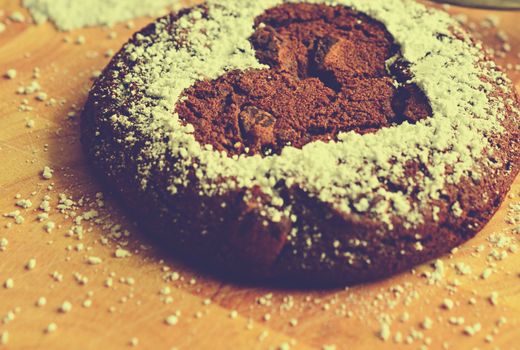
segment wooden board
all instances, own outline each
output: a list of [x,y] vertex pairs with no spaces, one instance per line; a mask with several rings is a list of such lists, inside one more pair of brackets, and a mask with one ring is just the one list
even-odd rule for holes
[[[0,239],[8,239],[8,246],[0,254],[0,333],[10,335],[5,349],[128,349],[132,338],[139,349],[263,349],[280,348],[309,349],[332,345],[339,349],[421,349],[474,349],[518,349],[520,341],[520,255],[513,245],[518,241],[505,217],[515,215],[509,206],[520,201],[520,181],[516,181],[510,197],[489,225],[473,240],[444,259],[445,275],[432,285],[424,275],[434,270],[429,264],[382,282],[337,290],[315,291],[288,290],[231,284],[186,268],[145,240],[146,232],[138,232],[113,199],[95,200],[101,188],[90,172],[81,151],[78,136],[78,118],[72,112],[79,111],[91,85],[93,74],[110,60],[104,54],[108,49],[117,50],[133,31],[147,23],[149,19],[136,20],[134,30],[120,24],[113,29],[95,28],[59,34],[50,24],[11,23],[1,16],[8,29],[0,35],[0,74],[13,67],[19,73],[14,80],[0,78],[0,215],[18,210],[26,221],[16,225],[13,218],[0,217]],[[468,15],[471,22],[479,23],[489,13],[501,19],[500,28],[509,34],[512,51],[499,62],[519,64],[520,40],[520,13],[461,9],[453,7],[451,11]],[[40,68],[41,90],[49,96],[46,102],[39,102],[34,95],[16,95],[17,87],[31,84],[34,68]],[[50,219],[57,227],[49,234],[45,229],[46,222],[37,221],[41,199],[47,195],[51,197]],[[99,217],[80,223],[84,233],[79,238],[74,218],[92,210],[99,211]],[[76,203],[62,213],[57,210],[60,192],[66,194]],[[495,28],[484,30],[483,38],[492,46],[499,47]],[[20,9],[17,1],[0,0],[0,7],[7,14]],[[389,324],[389,339],[384,341],[380,338],[381,318]],[[40,174],[45,165],[54,169],[54,178],[45,181]],[[133,256],[122,258],[113,257],[118,246],[131,251]],[[26,210],[15,205],[21,199],[29,199],[34,205]],[[177,325],[166,325],[165,318],[178,313]],[[58,311],[66,300],[73,306],[69,313]],[[510,72],[511,76],[520,88],[520,72]],[[89,256],[103,259],[100,264],[88,264]],[[45,333],[50,322],[57,325],[55,332]],[[489,297],[496,291],[498,305],[492,305]],[[33,270],[25,268],[30,259],[37,260]],[[83,45],[74,44],[80,34],[87,40]],[[40,297],[46,297],[46,306],[35,306]],[[32,110],[20,111],[24,98]],[[15,286],[6,289],[3,282],[11,278]],[[480,278],[486,268],[493,272],[487,279]],[[91,308],[82,306],[85,300],[92,300]],[[48,106],[51,98],[56,100],[56,106]],[[118,33],[116,38],[109,38],[112,31]]]

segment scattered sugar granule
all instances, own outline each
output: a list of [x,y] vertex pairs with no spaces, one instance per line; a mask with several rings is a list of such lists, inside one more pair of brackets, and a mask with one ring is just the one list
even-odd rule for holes
[[167,295],[171,294],[171,288],[168,286],[164,286],[166,287],[161,288],[160,293],[162,295]]
[[178,322],[178,317],[175,315],[170,315],[165,319],[165,323],[170,326],[176,325]]
[[17,75],[17,71],[14,69],[8,69],[5,74],[5,78],[10,79],[15,79]]
[[114,254],[116,258],[123,258],[130,257],[132,254],[127,250],[121,248],[117,248]]
[[27,262],[26,267],[26,269],[30,271],[34,269],[36,266],[36,259],[32,258]]
[[46,333],[52,333],[56,331],[57,329],[57,324],[53,322],[51,323],[46,327],[45,332]]
[[259,334],[258,339],[261,343],[263,341],[269,336],[269,332],[265,330],[263,331]]
[[78,283],[78,284],[82,285],[86,285],[87,284],[89,280],[87,276],[82,275],[79,273],[74,273],[73,275],[75,279]]
[[502,326],[506,324],[507,322],[507,318],[502,316],[502,317],[499,318],[497,322],[498,327],[499,326]]
[[89,308],[91,307],[93,303],[91,299],[87,299],[82,303],[84,304],[82,304],[84,308]]
[[49,213],[51,209],[50,202],[50,197],[46,196],[42,201],[40,204],[39,209],[40,209],[45,212]]
[[37,215],[37,219],[39,222],[43,222],[49,219],[49,214],[47,213],[41,213]]
[[465,14],[458,14],[453,16],[455,20],[462,24],[466,24],[468,21],[468,16]]
[[291,350],[291,345],[289,343],[285,342],[281,344],[277,347],[277,350]]
[[385,342],[389,340],[391,336],[391,334],[390,325],[386,322],[381,322],[380,327],[379,333],[378,334],[381,340],[385,341]]
[[44,92],[38,92],[35,97],[37,100],[42,102],[47,100],[48,98],[48,94]]
[[397,331],[394,337],[394,342],[398,344],[402,343],[403,341],[403,335],[402,333],[398,331],[398,333]]
[[0,33],[3,33],[6,29],[6,25],[2,22],[0,22]]
[[75,41],[75,43],[79,45],[83,45],[86,41],[86,38],[83,36],[78,36]]
[[443,300],[442,307],[446,309],[446,310],[450,310],[453,309],[454,305],[454,303],[451,299],[447,298]]
[[22,13],[18,11],[14,11],[9,17],[9,19],[13,21],[18,23],[23,22],[25,21],[25,17]]
[[46,298],[42,296],[41,298],[40,296],[36,302],[36,306],[41,307],[45,306],[47,303],[47,302]]
[[20,225],[24,223],[25,221],[24,217],[21,214],[19,210],[15,210],[15,211],[2,215],[5,217],[12,218],[14,219],[16,224]]
[[26,127],[30,129],[34,128],[35,126],[35,121],[32,119],[28,119],[26,122]]
[[35,67],[33,70],[33,79],[39,79],[41,75],[41,69],[39,67]]
[[443,280],[443,279],[445,275],[445,268],[444,263],[442,260],[438,259],[433,264],[434,271],[430,273],[428,277],[427,278],[428,280],[428,284],[432,285],[438,283]]
[[56,282],[60,282],[63,281],[63,275],[57,271],[54,271],[51,275],[51,276]]
[[465,323],[465,319],[462,317],[455,317],[453,316],[448,319],[448,322],[453,325],[463,325]]
[[24,209],[28,209],[32,207],[33,204],[32,204],[31,200],[26,199],[22,199],[18,201],[17,200],[16,205],[19,207]]
[[44,230],[48,233],[50,233],[55,229],[56,225],[54,222],[51,221],[47,222],[44,226]]
[[481,276],[481,278],[485,280],[489,278],[492,274],[493,270],[490,268],[485,268],[482,273]]
[[428,317],[425,317],[425,318],[421,324],[421,325],[423,329],[427,330],[431,329],[433,325],[433,321]]
[[12,278],[8,278],[4,283],[4,288],[8,289],[12,289],[14,286],[14,280]]
[[472,270],[470,266],[462,262],[459,262],[455,264],[455,269],[458,274],[463,275],[467,275],[471,274]]
[[0,251],[5,251],[7,248],[9,243],[7,239],[5,238],[1,238],[0,241]]
[[10,323],[12,321],[16,318],[15,312],[13,311],[8,311],[3,320],[3,323],[6,324]]
[[59,310],[61,313],[66,313],[70,312],[72,308],[72,304],[68,301],[64,301],[60,307]]
[[494,291],[490,293],[489,299],[490,303],[494,306],[497,306],[498,304],[498,300],[499,296],[498,292]]
[[232,319],[236,319],[238,316],[238,312],[236,310],[232,310],[229,315],[230,318]]
[[179,273],[174,271],[174,272],[171,273],[170,276],[171,281],[178,281],[181,277]]
[[481,25],[485,27],[486,28],[495,28],[499,26],[500,24],[500,17],[496,15],[488,15],[481,21]]
[[129,342],[129,345],[133,347],[137,347],[139,344],[139,339],[135,337],[133,338],[131,338]]
[[327,344],[322,346],[322,350],[337,350],[337,346],[333,344]]
[[88,260],[86,260],[89,265],[98,265],[102,263],[102,259],[98,257],[94,256],[91,256],[86,259]]
[[7,345],[9,341],[9,335],[8,331],[2,331],[4,332],[0,333],[0,345]]
[[463,332],[464,334],[469,336],[473,336],[481,331],[482,327],[480,323],[477,323],[472,326],[469,326],[465,327]]
[[508,42],[509,38],[508,34],[502,30],[499,30],[497,33],[497,37],[500,41],[504,42]]

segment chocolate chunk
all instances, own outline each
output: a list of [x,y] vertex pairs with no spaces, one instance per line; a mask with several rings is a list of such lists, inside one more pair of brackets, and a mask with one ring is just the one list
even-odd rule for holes
[[412,123],[415,123],[430,116],[433,112],[426,96],[422,90],[415,84],[408,84],[399,88],[397,93],[394,98],[393,107],[396,112],[401,118],[398,122],[402,122],[406,120]]
[[271,114],[254,106],[246,106],[239,114],[239,121],[242,133],[242,137],[247,140],[253,145],[263,147],[274,144],[275,140],[274,133],[274,127],[276,120]]
[[340,45],[336,45],[339,43],[340,39],[331,36],[327,36],[318,40],[317,39],[314,58],[315,63],[320,69],[324,70],[327,65],[327,58],[334,56]]
[[[288,218],[284,218],[279,222],[272,222],[262,217],[259,213],[261,209],[256,201],[253,200],[249,201],[241,201],[236,209],[236,221],[230,228],[229,236],[230,244],[244,257],[246,261],[263,266],[268,266],[274,264],[280,253],[287,241],[291,228],[291,223]],[[256,192],[256,196],[262,196],[258,189],[252,191]]]

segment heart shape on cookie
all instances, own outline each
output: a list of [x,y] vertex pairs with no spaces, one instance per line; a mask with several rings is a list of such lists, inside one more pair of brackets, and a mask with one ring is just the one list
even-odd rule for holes
[[271,9],[255,19],[255,31],[250,39],[260,63],[268,65],[269,69],[234,70],[214,80],[202,80],[186,90],[177,110],[181,120],[194,126],[196,140],[202,144],[211,144],[217,151],[225,151],[229,154],[280,154],[285,145],[300,148],[309,142],[337,140],[338,133],[353,131],[363,134],[406,122],[414,123],[430,116],[432,112],[426,96],[411,80],[411,75],[399,51],[399,47],[382,24],[365,15],[342,6],[331,6],[319,4],[300,4],[295,12],[295,4],[285,4]]

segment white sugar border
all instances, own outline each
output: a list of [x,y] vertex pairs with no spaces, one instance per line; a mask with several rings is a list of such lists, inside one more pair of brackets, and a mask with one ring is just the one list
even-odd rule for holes
[[[404,58],[411,63],[415,82],[426,92],[433,110],[433,116],[414,125],[407,123],[362,136],[354,132],[340,134],[336,143],[311,142],[301,149],[285,147],[280,155],[265,157],[259,155],[229,157],[197,142],[191,125],[184,126],[174,110],[184,90],[202,79],[214,79],[233,69],[266,68],[258,62],[249,39],[254,31],[253,20],[267,9],[285,2],[303,2],[276,0],[249,1],[243,0],[209,0],[209,19],[196,11],[180,19],[178,35],[190,44],[177,49],[165,29],[166,19],[157,25],[154,41],[149,43],[150,38],[140,37],[141,44],[126,46],[126,56],[137,63],[115,92],[122,99],[128,91],[126,84],[135,83],[147,97],[142,101],[133,103],[130,116],[113,116],[111,121],[122,127],[130,125],[151,140],[138,156],[143,187],[147,186],[152,169],[172,172],[170,191],[174,194],[180,186],[188,186],[187,170],[195,163],[199,165],[195,173],[203,194],[213,195],[237,188],[259,187],[273,200],[264,213],[270,220],[277,221],[284,215],[291,215],[290,203],[284,203],[276,191],[275,184],[282,179],[288,186],[297,185],[308,193],[346,213],[364,215],[391,225],[392,217],[400,217],[410,227],[423,221],[422,211],[436,199],[447,184],[457,184],[463,176],[478,176],[477,165],[489,144],[485,135],[501,131],[500,120],[504,105],[502,101],[488,97],[493,87],[481,80],[484,75],[494,80],[502,76],[492,66],[484,67],[482,51],[468,40],[455,39],[452,32],[460,26],[446,14],[409,0],[370,0],[308,1],[317,3],[338,4],[352,7],[384,23],[401,47]],[[418,186],[420,203],[412,204],[408,198],[410,193],[387,191],[379,179],[402,180],[404,176],[403,165],[410,161],[421,161],[428,164],[429,178],[408,178],[409,191]],[[181,159],[173,169],[168,169],[164,158],[168,152]],[[453,168],[453,175],[445,175],[446,164]],[[135,138],[131,135],[123,141],[132,146]]]

